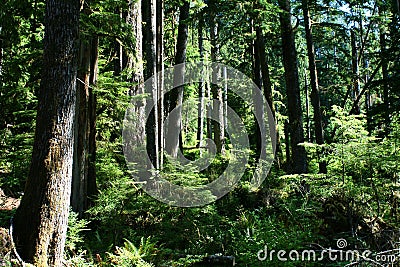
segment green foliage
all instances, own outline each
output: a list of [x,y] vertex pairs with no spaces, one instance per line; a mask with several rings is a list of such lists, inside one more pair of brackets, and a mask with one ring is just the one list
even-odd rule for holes
[[128,240],[125,241],[123,247],[117,247],[115,254],[108,253],[111,261],[111,266],[119,266],[128,267],[132,266],[139,267],[151,267],[156,266],[148,262],[144,259],[151,257],[155,252],[155,245],[151,242],[149,238],[146,239],[142,238],[140,244],[138,248],[131,242]]
[[68,223],[67,236],[65,246],[65,253],[69,256],[76,256],[77,253],[80,253],[80,249],[84,242],[83,230],[84,231],[88,231],[87,226],[89,222],[83,219],[78,219],[78,214],[70,210],[69,215]]

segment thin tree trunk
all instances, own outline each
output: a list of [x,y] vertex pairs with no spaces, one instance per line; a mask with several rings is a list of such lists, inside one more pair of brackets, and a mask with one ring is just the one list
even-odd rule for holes
[[[257,113],[257,118],[263,118],[259,122],[255,124],[255,129],[256,149],[255,149],[257,157],[263,153],[265,153],[265,147],[262,147],[262,135],[265,134],[264,113],[262,100],[253,92],[253,98],[256,115]],[[257,37],[251,44],[251,48],[253,59],[253,68],[254,82],[261,91],[262,86],[260,59],[259,47],[257,43]],[[252,26],[251,31],[254,32],[253,25],[253,21],[251,21]]]
[[[114,51],[115,55],[114,62],[114,76],[119,76],[121,73],[123,69],[123,48],[121,44],[119,43],[117,39],[115,39],[114,42]],[[115,10],[115,14],[117,14],[121,19],[121,21],[123,17],[122,13],[119,8],[116,8]]]
[[275,105],[273,100],[272,85],[270,77],[269,68],[267,57],[265,51],[265,43],[264,38],[261,27],[258,26],[256,29],[257,39],[259,50],[261,68],[262,78],[263,89],[264,95],[272,113],[276,127],[275,128],[276,134],[275,132],[276,138],[276,149],[275,158],[279,169],[280,168],[282,159],[282,151],[278,129],[277,124]]
[[[205,94],[204,79],[202,74],[201,79],[202,79],[199,84],[198,91],[199,89],[199,94],[198,115],[198,125],[197,138],[198,144],[197,142],[197,147],[201,148],[202,146],[202,142],[204,130],[204,100]],[[200,60],[203,61],[204,59],[203,35],[203,13],[201,13],[200,16],[199,20],[198,33],[198,44],[200,56]],[[201,152],[203,150],[200,150],[200,154]]]
[[[315,59],[314,45],[311,24],[310,14],[308,4],[308,0],[302,0],[303,16],[304,16],[306,37],[307,48],[309,65],[310,76],[311,90],[311,102],[313,106],[314,112],[314,121],[315,133],[316,141],[318,145],[324,145],[324,134],[322,122],[322,117],[320,99],[319,92],[318,77]],[[319,173],[327,173],[327,169],[326,162],[320,159],[319,160]],[[319,152],[318,157],[321,156]]]
[[[156,41],[156,0],[143,0],[142,5],[143,14],[142,18],[146,25],[143,37],[144,37],[143,44],[144,57],[146,62],[145,75],[145,81],[157,73]],[[146,124],[147,144],[147,150],[149,154],[149,157],[154,167],[158,170],[159,166],[159,143],[158,139],[159,135],[158,130],[158,89],[157,78],[152,79],[152,96],[154,104]]]
[[[96,123],[97,117],[96,113],[97,107],[97,101],[96,96],[93,90],[93,87],[89,87],[89,97],[88,110],[89,130],[88,153],[88,163],[87,186],[87,209],[93,205],[94,199],[98,195],[98,190],[96,180]],[[98,53],[99,39],[97,35],[92,36],[91,53],[91,58],[90,75],[89,82],[92,86],[96,86],[98,77]]]
[[[224,130],[223,100],[223,96],[221,88],[215,84],[221,76],[220,68],[213,68],[212,73],[211,90],[214,101],[213,102],[212,112],[213,112],[215,118],[218,118],[218,121],[214,120],[211,122],[213,134],[213,139],[215,143],[216,147],[216,152],[219,154],[223,154],[225,151],[225,146],[224,141],[225,137]],[[217,41],[218,35],[218,24],[216,16],[217,4],[215,0],[209,1],[210,11],[210,17],[211,57],[211,62],[217,62],[219,53],[219,45]]]
[[[212,108],[210,100],[212,99],[211,90],[210,81],[206,81],[205,85],[206,89],[206,94],[207,92],[206,99],[208,100],[206,104],[206,111],[207,117],[206,121],[207,131],[207,138],[211,139],[212,141],[213,137],[213,132],[211,116]],[[207,74],[206,77],[208,77]]]
[[[354,31],[351,31],[351,40],[352,56],[352,60],[353,80],[353,100],[357,99],[360,93],[359,69],[358,60],[358,56],[356,38]],[[360,114],[360,108],[358,104],[357,104],[354,110],[355,114]]]
[[309,95],[308,84],[307,75],[305,71],[304,78],[305,95],[306,105],[306,124],[307,140],[308,142],[312,142],[311,135],[310,117],[309,100]]
[[159,162],[160,168],[163,164],[163,156],[165,144],[164,131],[164,74],[164,26],[164,0],[156,0],[156,44],[157,66],[157,72],[160,75],[157,77],[158,89],[158,100],[159,98],[158,107],[158,128]]
[[286,165],[286,171],[288,172],[292,163],[290,162],[292,162],[290,150],[290,137],[289,126],[289,122],[287,121],[285,121],[284,126],[285,145]]
[[72,188],[71,197],[71,204],[73,211],[77,212],[81,218],[87,207],[87,186],[88,164],[89,123],[88,119],[89,89],[90,63],[90,57],[91,45],[87,38],[82,38],[81,36],[80,45],[79,65],[78,74],[78,82],[76,90],[76,107],[74,128],[75,132],[73,168]]
[[66,236],[71,189],[74,130],[75,98],[77,70],[77,48],[79,17],[79,0],[68,1],[48,0],[46,4],[45,19],[44,58],[41,83],[38,95],[38,107],[35,136],[31,166],[23,197],[14,218],[14,237],[19,253],[25,261],[32,263],[36,266],[62,266],[64,248]]
[[[169,124],[167,129],[166,142],[166,150],[168,154],[175,158],[177,157],[179,148],[182,124],[182,106],[184,86],[177,86],[170,94],[169,103]],[[177,43],[176,46],[175,65],[176,65],[186,62],[186,52],[188,37],[188,23],[190,4],[187,0],[180,8]],[[181,84],[184,82],[185,68],[183,67],[179,67],[174,74],[174,84]],[[175,109],[176,107],[176,112],[171,112]]]
[[384,114],[384,120],[386,132],[387,133],[390,126],[390,111],[389,90],[389,85],[388,81],[389,77],[388,68],[387,56],[386,47],[386,35],[381,29],[380,38],[380,42],[381,52],[380,54],[382,62],[382,67],[383,91],[383,97],[385,109]]
[[290,0],[279,0],[279,4],[283,11],[280,15],[282,46],[283,58],[285,73],[286,90],[288,103],[289,127],[291,146],[292,167],[290,168],[292,173],[307,173],[307,160],[305,148],[299,144],[304,142],[303,120],[300,94],[300,90],[298,72],[298,67],[297,54],[295,46],[295,40],[291,22],[291,15]]

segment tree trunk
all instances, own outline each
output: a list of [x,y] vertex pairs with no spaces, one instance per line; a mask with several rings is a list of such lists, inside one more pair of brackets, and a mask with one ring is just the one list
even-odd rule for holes
[[276,138],[276,149],[275,158],[279,169],[281,164],[282,158],[282,150],[280,142],[279,132],[278,131],[275,107],[273,99],[272,88],[272,84],[270,78],[269,67],[265,50],[265,43],[264,38],[261,27],[258,26],[256,29],[257,41],[259,49],[258,49],[260,57],[261,70],[262,78],[263,89],[264,95],[272,113],[276,127],[275,128],[276,134],[275,132]]
[[[115,39],[114,42],[114,51],[115,55],[114,62],[114,76],[119,76],[121,73],[123,69],[123,48],[121,44],[119,43],[117,39]],[[122,13],[119,8],[116,8],[115,10],[115,14],[117,14],[121,19],[121,21],[123,17]]]
[[157,66],[157,71],[160,75],[157,77],[158,93],[158,100],[159,98],[158,107],[158,135],[159,157],[159,162],[160,168],[163,164],[163,156],[165,143],[164,132],[164,74],[164,13],[164,5],[163,0],[156,0],[156,44]]
[[89,100],[90,57],[91,45],[87,39],[81,37],[80,43],[78,77],[78,83],[76,89],[76,102],[74,136],[75,134],[74,147],[73,172],[72,180],[71,203],[72,208],[81,218],[87,207],[87,183],[89,155],[88,154],[89,132],[88,108]]
[[19,252],[23,259],[37,266],[62,266],[63,254],[65,242],[68,218],[71,189],[74,133],[73,127],[76,101],[75,97],[77,70],[77,48],[79,17],[79,1],[48,0],[46,4],[45,25],[43,75],[38,93],[38,106],[35,136],[31,166],[23,197],[14,218],[14,238]]
[[[310,14],[308,4],[308,0],[302,0],[302,4],[305,27],[307,48],[309,65],[310,76],[311,90],[311,102],[313,106],[314,112],[314,121],[315,133],[316,141],[318,145],[324,145],[324,134],[323,130],[321,109],[317,71],[315,59],[314,48],[313,36],[312,34]],[[326,162],[320,159],[319,162],[319,173],[327,173],[327,169]],[[320,154],[317,155],[320,157]]]
[[[166,150],[168,154],[175,158],[177,157],[179,148],[179,144],[181,133],[180,133],[182,125],[182,110],[183,94],[184,86],[179,86],[171,91],[169,99],[169,108],[168,112],[169,116],[169,124],[167,129],[166,142]],[[177,65],[186,62],[186,52],[188,37],[188,23],[190,3],[186,0],[180,8],[178,31],[178,35],[177,39],[175,59],[175,65]],[[174,84],[181,84],[184,82],[185,68],[181,67],[174,72]],[[171,112],[175,109],[176,107],[176,112]]]
[[[197,142],[197,147],[201,148],[202,146],[202,142],[204,130],[204,102],[205,92],[204,79],[202,74],[201,80],[198,87],[199,93],[198,115],[198,125],[197,138],[198,144]],[[203,35],[203,13],[200,14],[198,29],[198,44],[200,56],[200,60],[203,61],[204,59]],[[201,152],[203,150],[200,150],[200,154]]]
[[[142,7],[143,15],[142,17],[146,27],[143,36],[143,48],[146,65],[145,72],[145,81],[157,73],[156,41],[156,0],[142,0]],[[152,96],[154,104],[153,108],[150,113],[146,124],[147,146],[148,154],[153,166],[157,169],[159,168],[159,148],[158,117],[159,104],[158,97],[158,89],[157,78],[152,79]]]
[[309,106],[310,108],[309,99],[309,94],[308,81],[306,72],[305,70],[304,80],[305,94],[306,112],[306,126],[307,140],[308,142],[312,142],[311,130],[310,115],[310,111]]
[[[256,150],[255,148],[256,157],[259,157],[263,152],[265,155],[265,147],[262,147],[262,135],[265,134],[264,112],[262,99],[260,99],[253,91],[253,99],[256,117],[255,116],[255,121],[257,121],[256,118],[262,118],[259,123],[255,123],[255,128]],[[261,77],[261,68],[259,48],[256,37],[251,44],[251,50],[253,58],[253,68],[254,82],[261,91],[262,86]],[[252,27],[251,32],[254,32],[253,25],[253,21],[251,21]]]
[[[353,80],[353,100],[357,99],[360,93],[359,69],[358,60],[358,56],[356,38],[354,31],[351,31],[351,40],[352,56],[352,60]],[[360,108],[358,104],[357,104],[354,110],[354,114],[360,114]]]
[[388,70],[388,63],[386,59],[387,58],[386,45],[386,36],[384,32],[380,32],[380,38],[381,54],[380,52],[382,63],[382,68],[383,90],[383,97],[385,109],[384,114],[385,131],[388,133],[388,130],[390,126],[390,111],[389,90],[389,85],[388,81],[389,77]]
[[[88,125],[89,129],[88,152],[88,163],[87,186],[87,208],[92,207],[94,198],[98,195],[98,190],[96,180],[96,139],[97,101],[96,96],[93,91],[93,87],[89,87],[88,119],[89,121]],[[92,36],[91,53],[91,58],[90,75],[89,82],[92,86],[96,86],[98,77],[98,53],[99,39],[97,35]]]
[[[213,139],[215,143],[216,147],[216,152],[219,154],[223,154],[225,150],[225,146],[224,141],[225,137],[224,130],[223,97],[222,90],[216,83],[221,75],[220,68],[213,68],[212,72],[211,91],[214,100],[212,107],[212,111],[214,115],[214,118],[218,118],[218,121],[214,120],[211,122],[213,134]],[[215,0],[209,1],[210,11],[210,24],[211,52],[211,62],[218,62],[219,49],[219,45],[217,41],[218,35],[218,24],[216,16],[217,4]]]
[[280,15],[282,46],[283,58],[285,73],[286,90],[288,103],[289,127],[291,146],[292,167],[290,169],[292,173],[307,173],[307,160],[305,148],[299,144],[304,142],[303,122],[298,71],[298,67],[297,54],[295,46],[295,39],[291,23],[291,15],[290,0],[279,0],[279,4],[283,11]]
[[[129,57],[127,67],[133,71],[132,76],[129,82],[135,84],[128,93],[131,97],[140,95],[143,97],[144,91],[144,73],[142,60],[143,58],[142,41],[143,33],[141,8],[142,4],[141,1],[131,1],[128,7],[127,24],[131,26],[136,41],[134,49],[135,53],[133,57]],[[137,161],[138,159],[142,159],[144,164],[143,153],[146,153],[144,145],[146,137],[145,132],[146,127],[145,108],[146,103],[143,98],[138,97],[139,98],[132,98],[130,109],[127,114],[129,116],[124,123],[126,127],[133,129],[124,132],[124,145],[128,146],[123,148],[125,151],[129,151],[128,154],[131,158],[127,162]],[[138,175],[140,179],[143,170],[138,170]]]

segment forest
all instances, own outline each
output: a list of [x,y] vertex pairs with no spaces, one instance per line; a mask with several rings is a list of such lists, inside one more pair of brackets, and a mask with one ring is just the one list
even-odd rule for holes
[[0,266],[75,267],[103,266],[142,267],[193,266],[400,266],[400,23],[400,0],[87,0],[1,0],[0,9]]

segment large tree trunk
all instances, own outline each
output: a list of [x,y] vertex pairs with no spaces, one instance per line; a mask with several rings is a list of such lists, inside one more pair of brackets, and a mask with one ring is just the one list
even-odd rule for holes
[[[315,59],[314,48],[313,36],[312,34],[310,14],[308,4],[308,0],[302,0],[302,4],[305,27],[307,48],[309,65],[310,76],[311,88],[311,102],[313,106],[314,112],[314,121],[315,133],[316,141],[318,145],[324,145],[324,134],[323,130],[321,109],[317,71]],[[326,162],[320,159],[319,162],[319,173],[327,173],[327,169]]]
[[290,140],[291,142],[291,161],[292,167],[290,169],[292,173],[307,173],[307,160],[305,148],[299,144],[304,142],[303,122],[298,71],[298,67],[297,54],[295,46],[295,39],[291,23],[291,15],[290,0],[279,0],[279,4],[283,11],[280,15],[281,30],[282,44],[283,60],[285,72],[285,78],[288,107]]
[[[225,137],[224,128],[223,99],[223,94],[221,88],[215,84],[221,76],[220,68],[213,68],[212,72],[211,91],[214,101],[213,102],[212,111],[214,115],[214,118],[218,118],[218,121],[214,120],[211,121],[213,135],[213,139],[215,143],[216,147],[216,152],[220,154],[225,152],[225,147],[224,141]],[[218,36],[218,24],[216,16],[216,12],[218,7],[216,0],[209,1],[210,11],[210,27],[211,49],[211,62],[218,62],[219,50],[219,45],[217,40]]]
[[[131,157],[128,161],[143,159],[143,153],[146,153],[144,146],[146,136],[145,135],[146,120],[145,115],[145,106],[146,104],[144,98],[132,98],[132,102],[131,110],[126,114],[129,116],[124,123],[127,129],[133,129],[124,132],[124,146],[125,151],[129,151],[129,156]],[[142,42],[142,24],[141,1],[132,1],[128,8],[127,23],[131,26],[136,40],[134,49],[135,53],[133,57],[129,57],[127,67],[133,71],[131,79],[128,81],[135,84],[129,92],[130,96],[143,96],[144,92],[144,78],[142,58],[143,57]],[[140,176],[143,170],[138,170],[138,176]]]
[[74,133],[73,129],[75,109],[75,96],[77,68],[77,47],[79,16],[79,0],[48,0],[46,4],[45,24],[43,76],[38,94],[38,107],[35,136],[31,166],[25,189],[25,192],[14,218],[14,238],[19,252],[24,260],[32,263],[36,266],[62,266],[63,254],[65,242],[68,218],[71,188]]
[[[169,118],[169,125],[167,129],[166,142],[166,150],[168,154],[175,158],[177,157],[179,149],[179,141],[181,134],[180,134],[182,123],[182,110],[183,94],[184,86],[179,86],[172,91],[171,91],[169,99],[169,106],[168,110]],[[190,4],[187,0],[180,8],[178,31],[178,35],[177,39],[175,59],[175,65],[177,65],[186,62],[186,52],[188,36],[188,23]],[[182,84],[184,80],[185,68],[181,67],[174,73],[174,84]],[[172,112],[175,108],[176,108],[176,112]]]
[[[143,33],[143,49],[146,66],[144,74],[146,80],[156,74],[157,70],[156,27],[156,0],[142,0],[143,21],[145,22],[145,30]],[[159,140],[158,112],[159,108],[157,79],[155,77],[152,81],[152,96],[154,104],[153,108],[146,123],[147,145],[147,150],[152,164],[155,168],[159,168]]]

